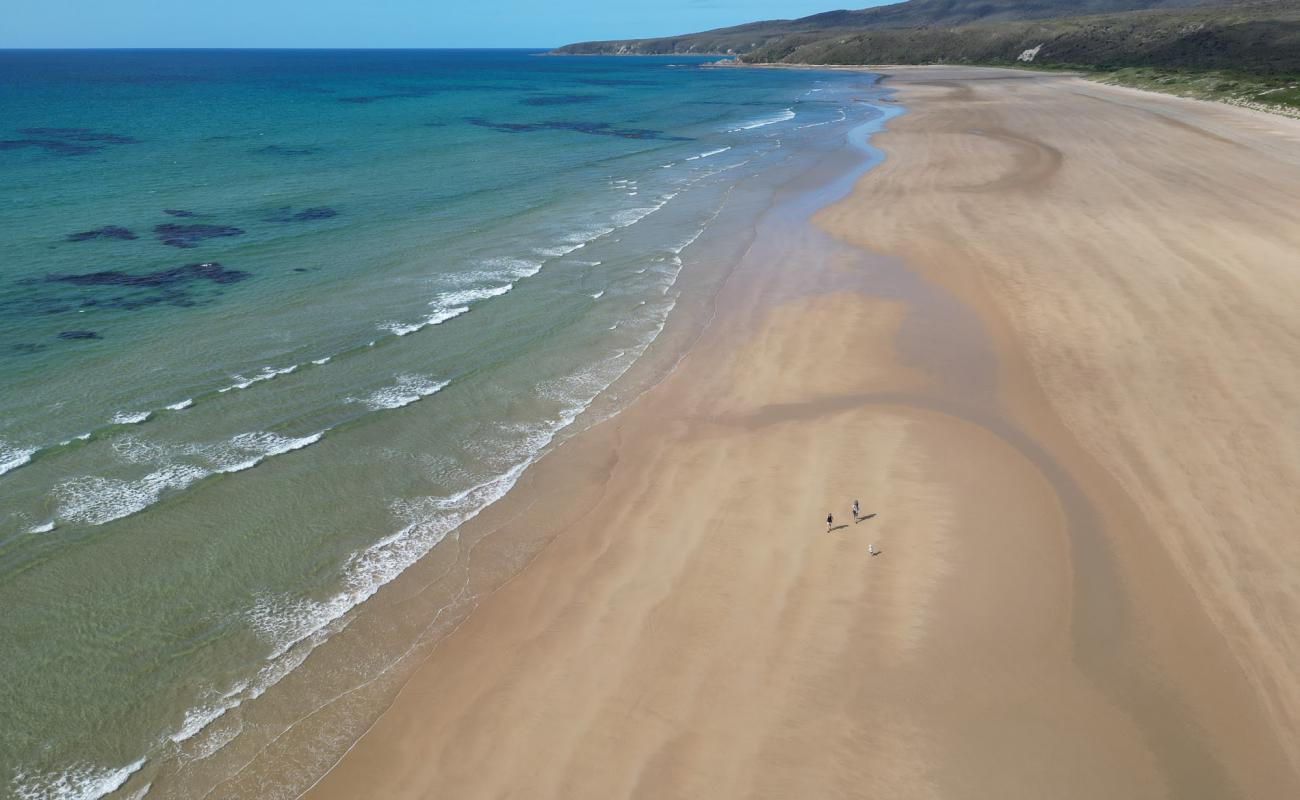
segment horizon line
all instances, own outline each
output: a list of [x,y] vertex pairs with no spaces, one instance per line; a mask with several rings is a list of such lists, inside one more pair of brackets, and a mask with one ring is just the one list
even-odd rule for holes
[[374,50],[397,51],[472,51],[480,50],[517,51],[551,50],[565,45],[538,47],[363,47],[341,46],[299,47],[286,46],[244,47],[207,46],[181,47],[139,47],[87,46],[83,47],[69,46],[33,46],[29,47],[17,46],[0,46],[0,52],[11,51],[79,51],[92,50],[115,51],[242,51],[255,50],[278,51],[363,51]]

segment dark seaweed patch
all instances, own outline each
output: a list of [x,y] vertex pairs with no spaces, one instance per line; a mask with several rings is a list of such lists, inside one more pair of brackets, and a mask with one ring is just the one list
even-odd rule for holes
[[103,338],[97,332],[81,330],[71,330],[69,331],[63,331],[58,334],[58,338],[64,340],[94,340]]
[[321,152],[321,148],[313,146],[298,146],[298,147],[278,145],[270,145],[255,150],[256,153],[289,157],[295,157],[313,155]]
[[91,154],[102,150],[102,146],[86,144],[77,144],[55,140],[22,139],[20,140],[0,140],[0,151],[7,150],[14,150],[26,148],[39,148],[54,154],[71,156]]
[[38,148],[54,154],[71,156],[92,154],[101,150],[108,144],[130,144],[139,141],[131,137],[81,128],[55,128],[35,127],[19,129],[19,133],[29,138],[5,140],[0,140],[0,150],[13,150],[29,148]]
[[199,216],[197,212],[179,209],[164,209],[162,213],[179,218],[191,218]]
[[71,284],[77,286],[111,286],[155,288],[176,285],[199,279],[205,279],[218,284],[234,283],[252,276],[248,272],[224,268],[218,262],[204,262],[140,274],[134,274],[113,270],[81,274],[54,274],[46,276],[46,282]]
[[243,235],[245,231],[237,227],[206,224],[193,224],[185,225],[173,223],[165,223],[155,227],[154,232],[158,239],[166,245],[181,248],[192,248],[205,239]]
[[211,301],[220,287],[253,277],[248,272],[226,268],[215,262],[204,262],[142,273],[108,270],[79,274],[50,274],[41,279],[27,279],[19,283],[40,287],[19,302],[18,307],[32,314],[56,314],[79,310],[135,310],[163,304],[187,308]]
[[555,106],[580,104],[592,102],[602,99],[602,95],[580,94],[565,94],[559,95],[551,94],[526,98],[521,101],[522,104],[532,106]]
[[466,118],[470,124],[510,133],[520,133],[550,130],[576,132],[591,135],[607,136],[631,139],[654,140],[688,141],[685,137],[672,136],[666,135],[661,131],[650,129],[630,129],[614,128],[611,123],[601,122],[554,121],[534,123],[499,123],[480,118]]
[[294,213],[290,207],[282,207],[264,219],[268,222],[279,223],[320,220],[332,218],[339,213],[334,209],[329,207],[315,207],[307,208]]
[[127,144],[138,143],[138,140],[131,137],[112,133],[97,132],[90,129],[80,128],[24,128],[17,131],[25,136],[44,137],[81,142],[89,142],[111,144]]
[[66,240],[76,242],[99,238],[126,240],[133,240],[138,238],[136,234],[124,227],[110,225],[99,228],[66,235]]

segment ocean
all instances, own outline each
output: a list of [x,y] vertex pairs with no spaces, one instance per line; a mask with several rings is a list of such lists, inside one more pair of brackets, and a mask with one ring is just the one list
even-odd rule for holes
[[[784,181],[883,113],[869,75],[825,72],[703,68],[706,58],[551,58],[529,51],[0,51],[0,609],[0,798],[199,797],[229,779],[324,701],[388,671],[428,628],[377,633],[388,656],[348,660],[347,676],[287,684],[323,660],[317,649],[355,622],[367,598],[437,550],[565,437],[618,411],[638,390],[633,367],[655,349],[692,273],[718,272]],[[348,744],[343,735],[295,770],[281,769],[251,797],[293,797]],[[375,708],[361,703],[335,717],[363,721]]]

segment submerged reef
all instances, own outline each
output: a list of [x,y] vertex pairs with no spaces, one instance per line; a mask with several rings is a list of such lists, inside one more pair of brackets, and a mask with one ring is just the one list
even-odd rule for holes
[[82,128],[37,127],[21,128],[17,132],[26,138],[0,140],[0,151],[33,148],[38,148],[54,154],[71,156],[92,154],[111,144],[133,144],[139,141],[128,136]]
[[69,234],[66,236],[67,241],[79,242],[99,238],[126,240],[133,240],[139,238],[131,230],[120,226],[108,225],[96,229]]
[[85,286],[165,287],[200,279],[205,279],[217,284],[229,284],[248,278],[251,274],[244,271],[228,269],[215,262],[203,262],[146,273],[135,274],[112,270],[81,274],[57,274],[45,276],[46,282]]
[[207,224],[191,224],[185,225],[173,223],[165,223],[155,227],[154,232],[157,238],[163,243],[170,246],[181,248],[192,248],[205,239],[243,235],[245,231],[237,227]]
[[31,287],[22,297],[4,304],[3,310],[40,316],[92,310],[135,310],[160,305],[189,307],[211,302],[224,287],[254,277],[249,272],[227,268],[216,262],[202,262],[145,272],[128,272],[120,270],[103,270],[85,273],[53,274],[21,280],[17,284]]
[[18,140],[0,140],[0,151],[36,147],[58,155],[84,155],[97,152],[103,148],[97,145],[71,143],[55,140],[20,139]]
[[47,137],[74,141],[113,144],[127,144],[138,143],[138,140],[131,137],[118,134],[99,132],[83,128],[24,128],[17,131],[21,134],[28,136]]

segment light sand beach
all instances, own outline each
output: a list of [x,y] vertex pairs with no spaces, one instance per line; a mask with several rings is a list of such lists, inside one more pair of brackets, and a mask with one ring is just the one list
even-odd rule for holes
[[[717,298],[711,323],[673,372],[621,414],[566,443],[505,501],[530,512],[483,516],[506,542],[547,518],[564,518],[558,534],[518,575],[488,597],[425,659],[385,714],[306,796],[315,800],[367,798],[828,798],[1279,798],[1300,796],[1300,499],[1300,314],[1300,121],[1092,84],[1076,78],[997,70],[908,68],[887,71],[907,112],[874,139],[887,158],[809,224],[775,208]],[[855,525],[848,510],[856,498],[869,518]]]

